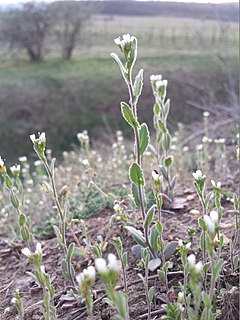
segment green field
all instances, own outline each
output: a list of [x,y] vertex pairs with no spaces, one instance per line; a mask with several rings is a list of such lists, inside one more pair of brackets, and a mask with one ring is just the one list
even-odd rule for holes
[[[230,104],[227,91],[230,76],[234,84],[234,90],[237,91],[238,41],[238,24],[225,22],[153,17],[108,17],[99,15],[93,17],[87,24],[80,37],[78,46],[71,61],[60,60],[57,46],[49,39],[47,47],[48,54],[44,62],[36,64],[29,63],[26,56],[21,52],[12,59],[3,54],[0,67],[0,115],[1,153],[5,158],[16,160],[14,156],[29,153],[32,145],[28,142],[28,133],[45,130],[48,134],[50,146],[54,145],[58,152],[70,147],[70,143],[74,141],[76,133],[87,128],[94,136],[101,136],[103,127],[108,128],[109,133],[122,127],[119,109],[119,102],[127,96],[127,91],[122,82],[117,65],[109,56],[112,51],[119,52],[112,39],[123,33],[130,33],[137,36],[139,40],[139,57],[137,68],[145,68],[145,84],[142,98],[140,102],[140,114],[151,126],[153,100],[148,77],[153,73],[162,73],[169,81],[169,95],[172,99],[172,111],[170,118],[173,127],[178,121],[189,122],[195,120],[200,114],[198,109],[194,109],[190,104],[194,100],[198,105],[208,106],[208,95],[212,103]],[[206,97],[203,102],[203,91]],[[24,139],[24,144],[19,143]]]

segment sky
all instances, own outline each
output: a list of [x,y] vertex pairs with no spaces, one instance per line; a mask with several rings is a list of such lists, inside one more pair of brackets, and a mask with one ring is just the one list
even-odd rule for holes
[[[164,1],[169,2],[167,1],[176,2],[189,2],[206,3],[225,3],[238,2],[238,0],[194,0],[196,1],[192,0],[157,0],[160,1]],[[21,3],[30,1],[28,0],[0,0],[0,4],[10,4],[8,3],[14,4]],[[45,2],[50,2],[54,0],[52,0],[45,0]],[[34,0],[37,2],[41,2],[41,0]],[[139,0],[142,1],[146,1],[144,0]]]

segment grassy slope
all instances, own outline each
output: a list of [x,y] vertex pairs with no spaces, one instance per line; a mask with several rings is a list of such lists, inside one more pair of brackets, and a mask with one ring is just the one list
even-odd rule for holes
[[[87,26],[72,61],[63,61],[56,57],[57,47],[55,45],[46,61],[39,64],[31,64],[25,59],[20,58],[14,61],[5,59],[0,66],[0,109],[1,153],[7,158],[14,158],[14,155],[28,153],[31,147],[30,142],[19,145],[19,140],[26,141],[29,133],[33,131],[45,130],[49,133],[50,145],[58,149],[66,148],[77,132],[87,128],[98,136],[104,126],[108,128],[117,128],[123,124],[119,114],[119,102],[127,97],[127,92],[116,65],[109,55],[111,51],[117,51],[112,40],[119,34],[129,32],[136,35],[139,39],[139,59],[137,68],[143,67],[145,71],[145,86],[140,105],[143,111],[142,115],[146,121],[151,122],[152,115],[151,110],[153,101],[148,81],[150,73],[163,73],[169,80],[169,94],[172,98],[174,114],[172,116],[177,122],[189,113],[185,103],[190,93],[193,100],[202,93],[180,85],[188,78],[188,82],[196,81],[201,77],[211,84],[215,74],[221,72],[221,65],[216,55],[227,53],[229,63],[235,67],[237,63],[237,25],[233,23],[229,24],[227,35],[223,42],[219,37],[218,21],[202,21],[187,19],[160,18],[116,17],[112,20],[97,15]],[[9,149],[9,138],[13,142]],[[213,44],[213,33],[216,37]],[[178,108],[185,111],[179,113]],[[192,118],[198,114],[193,112]],[[190,121],[188,116],[185,120]]]

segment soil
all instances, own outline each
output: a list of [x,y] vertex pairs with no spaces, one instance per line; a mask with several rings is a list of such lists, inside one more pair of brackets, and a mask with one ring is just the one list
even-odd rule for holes
[[[10,242],[6,239],[0,239],[0,246],[0,319],[9,320],[18,319],[15,307],[10,304],[14,291],[18,288],[24,304],[26,320],[35,320],[42,319],[39,309],[42,298],[42,291],[27,272],[31,270],[31,265],[21,253],[22,245]],[[145,295],[143,285],[137,274],[142,273],[137,264],[141,261],[132,254],[131,247],[135,244],[131,237],[124,228],[120,220],[114,223],[113,229],[109,231],[108,222],[114,211],[107,208],[97,216],[86,221],[89,234],[93,242],[98,234],[109,239],[105,254],[115,252],[111,238],[118,236],[122,238],[124,249],[128,254],[127,282],[128,282],[130,314],[131,320],[146,319],[147,307],[145,303]],[[62,275],[60,264],[63,257],[63,252],[55,238],[42,242],[43,258],[43,263],[51,277],[55,290],[55,297],[54,301],[57,308],[58,319],[67,320],[87,319],[84,305],[68,302],[63,299],[70,284]],[[175,196],[187,200],[183,209],[171,209],[172,213],[163,212],[162,219],[164,230],[165,243],[176,240],[188,238],[188,226],[196,226],[196,233],[191,240],[193,244],[192,251],[198,253],[197,246],[200,232],[197,223],[201,213],[200,204],[191,183]],[[222,231],[226,240],[225,265],[223,272],[223,279],[220,283],[221,288],[227,288],[227,293],[222,300],[218,302],[220,313],[218,319],[223,319],[223,313],[226,319],[238,319],[239,304],[236,295],[238,291],[238,276],[229,269],[229,242],[233,235],[234,225],[234,218],[227,209],[232,209],[232,203],[225,201],[223,205]],[[157,315],[151,319],[159,319],[162,312],[162,304],[167,301],[176,299],[178,290],[178,283],[182,276],[179,270],[179,256],[173,255],[169,278],[170,292],[167,296],[165,287],[161,285],[155,273],[150,273],[149,286],[155,285],[155,295],[152,309]],[[114,318],[114,311],[100,298],[104,296],[104,289],[98,280],[94,286],[94,320],[106,320]],[[75,256],[74,265],[76,273],[93,263],[91,256],[83,261]],[[77,225],[74,230],[81,244],[83,244],[83,234]],[[70,233],[67,237],[69,243],[73,241]],[[120,277],[118,287],[123,284]],[[138,219],[139,227],[142,221]]]

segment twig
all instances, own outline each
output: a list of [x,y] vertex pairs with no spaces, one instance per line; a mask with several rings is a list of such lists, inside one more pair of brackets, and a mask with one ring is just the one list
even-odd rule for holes
[[13,279],[7,286],[0,290],[0,293],[4,292],[6,290],[11,286],[14,281]]
[[[159,309],[161,310],[152,311],[151,314],[151,316],[154,316],[162,314],[165,312],[163,309]],[[140,314],[139,319],[144,319],[148,317],[148,313],[146,313],[141,315]]]
[[[204,134],[204,129],[202,129],[192,134],[182,141],[179,146],[182,147],[184,146],[193,140],[197,138],[203,134]],[[227,125],[234,122],[239,121],[239,119],[235,118],[230,118],[216,123],[214,127],[215,130],[219,127]]]

